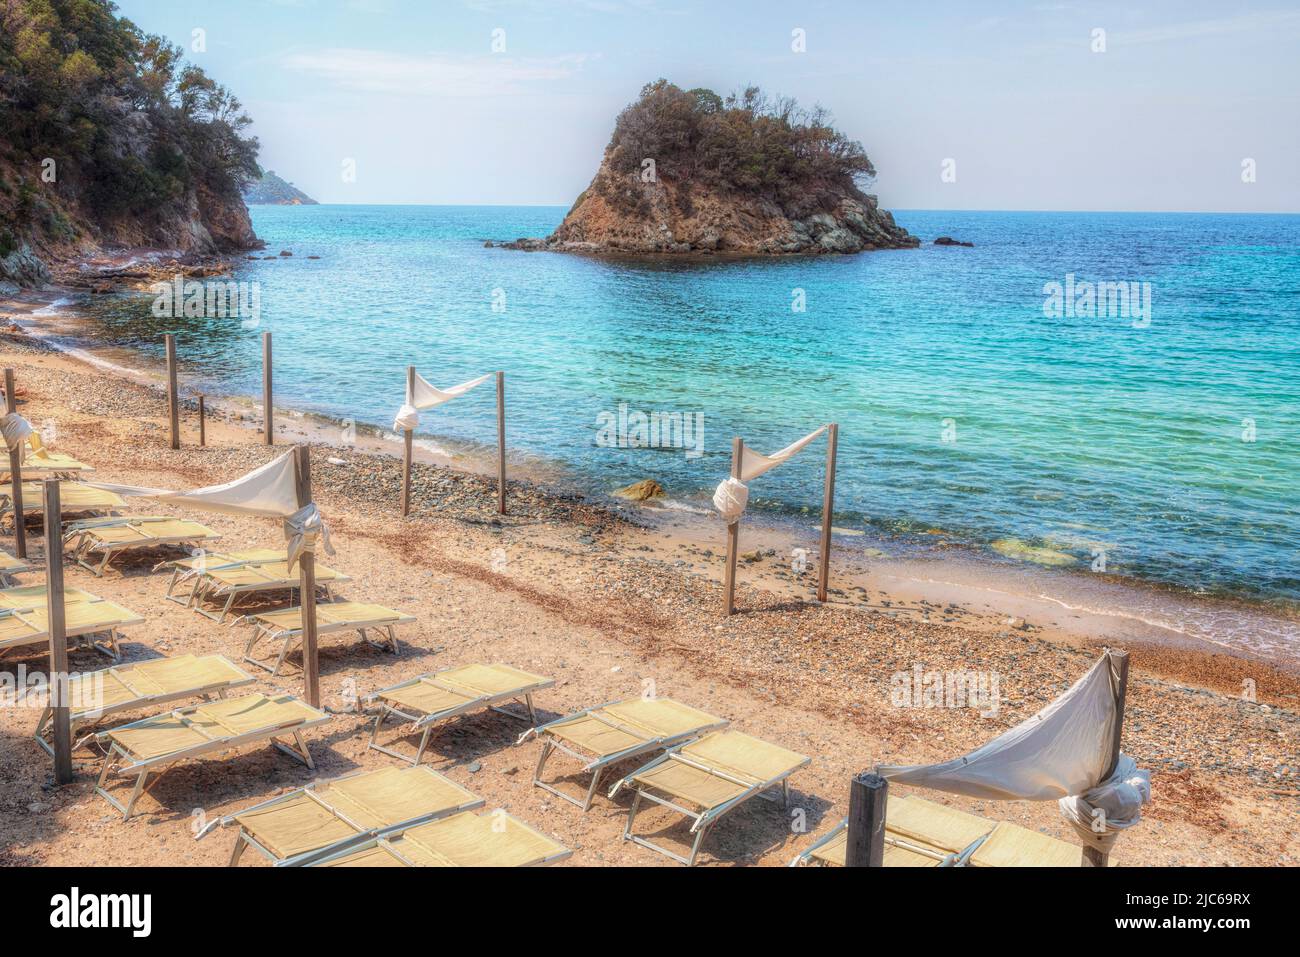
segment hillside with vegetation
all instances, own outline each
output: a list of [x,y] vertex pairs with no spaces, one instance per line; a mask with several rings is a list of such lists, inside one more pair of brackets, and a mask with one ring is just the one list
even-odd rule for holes
[[155,247],[201,256],[257,246],[241,191],[261,173],[257,163],[258,142],[246,133],[250,120],[236,96],[183,58],[181,49],[163,38],[145,34],[105,0],[0,0],[0,205],[0,279],[30,285],[49,280],[49,267],[110,247]]
[[279,176],[273,171],[268,170],[263,172],[261,178],[247,187],[243,193],[244,201],[250,205],[318,205],[318,202]]
[[916,246],[919,241],[897,225],[862,188],[874,179],[875,169],[861,144],[834,128],[825,109],[804,110],[792,98],[768,98],[756,86],[723,98],[709,89],[684,90],[662,79],[644,87],[637,101],[622,110],[595,177],[550,238],[509,243],[515,248],[604,253],[657,253],[730,252],[748,254],[843,252]]

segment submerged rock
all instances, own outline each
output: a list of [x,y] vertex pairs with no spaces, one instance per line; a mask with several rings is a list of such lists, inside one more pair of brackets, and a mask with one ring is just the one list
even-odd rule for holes
[[659,483],[652,479],[644,479],[617,491],[613,494],[620,498],[641,502],[665,497],[665,491]]

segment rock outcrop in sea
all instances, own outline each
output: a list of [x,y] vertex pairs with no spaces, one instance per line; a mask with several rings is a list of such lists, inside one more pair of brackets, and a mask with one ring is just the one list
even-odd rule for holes
[[507,248],[611,255],[714,254],[764,255],[842,253],[918,246],[919,242],[858,186],[876,173],[860,144],[834,130],[823,110],[803,111],[790,100],[768,100],[755,87],[724,99],[708,90],[684,91],[662,80],[644,87],[640,99],[623,111],[595,176],[552,235],[491,244]]

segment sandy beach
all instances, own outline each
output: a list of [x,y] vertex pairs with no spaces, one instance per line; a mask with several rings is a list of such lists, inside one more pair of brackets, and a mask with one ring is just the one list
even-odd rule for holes
[[[314,493],[330,525],[336,555],[320,559],[351,577],[344,597],[383,603],[412,614],[396,658],[348,636],[321,639],[322,703],[340,712],[308,737],[315,773],[262,746],[171,770],[142,801],[140,815],[125,824],[93,790],[98,763],[88,751],[76,754],[76,783],[55,790],[49,758],[30,739],[39,711],[7,706],[0,716],[0,863],[222,865],[234,839],[229,829],[194,841],[195,825],[323,777],[388,765],[392,760],[366,748],[367,719],[345,712],[352,697],[440,667],[495,660],[557,679],[536,701],[542,720],[654,687],[655,691],[730,719],[734,727],[808,755],[813,762],[792,779],[797,817],[755,800],[719,825],[702,847],[701,864],[783,865],[846,814],[849,777],[878,763],[920,763],[953,757],[995,736],[1048,703],[1087,669],[1103,645],[1126,647],[1133,657],[1123,749],[1152,772],[1153,799],[1139,826],[1123,834],[1111,859],[1115,865],[1294,864],[1300,859],[1295,823],[1300,805],[1300,671],[1285,653],[1262,658],[1200,641],[1181,641],[1130,618],[1067,609],[1013,587],[1014,578],[970,569],[941,579],[849,549],[837,556],[829,603],[814,601],[815,571],[796,572],[785,557],[795,545],[815,545],[816,529],[745,528],[736,617],[720,616],[723,526],[714,518],[606,502],[548,486],[512,481],[508,516],[495,515],[495,484],[472,469],[423,453],[415,471],[412,516],[396,515],[401,467],[392,445],[375,436],[347,445],[306,418],[281,415],[274,449],[262,445],[252,413],[225,406],[207,424],[208,447],[199,449],[194,411],[184,410],[182,450],[167,448],[165,397],[147,383],[59,352],[23,330],[5,325],[0,360],[15,371],[22,414],[57,426],[56,447],[95,465],[94,480],[186,489],[236,478],[298,441],[312,441]],[[600,798],[586,815],[531,785],[538,744],[514,745],[523,722],[483,712],[454,723],[432,740],[426,761],[452,779],[574,849],[572,865],[665,865],[668,860],[621,840],[628,800]],[[120,603],[147,620],[125,632],[125,661],[186,653],[222,653],[237,661],[246,634],[163,599],[166,583],[153,554],[98,579],[70,564],[66,583]],[[995,712],[893,707],[890,677],[917,667],[998,674],[1002,701]],[[1072,840],[1054,802],[997,804],[928,793],[926,798]],[[225,549],[281,545],[275,522],[194,514],[222,534]],[[669,845],[686,846],[680,818],[650,812],[643,824]],[[296,652],[285,675],[258,674],[257,691],[300,691]],[[44,666],[40,658],[0,660],[0,673]],[[74,651],[74,669],[102,668],[103,657]],[[0,315],[31,316],[30,302],[0,304]],[[38,524],[30,524],[30,555],[41,558]]]

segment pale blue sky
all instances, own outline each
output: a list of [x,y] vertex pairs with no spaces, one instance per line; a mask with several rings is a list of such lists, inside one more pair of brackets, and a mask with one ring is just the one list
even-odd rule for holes
[[[121,14],[189,49],[195,28],[206,31],[206,50],[188,56],[244,99],[263,145],[262,162],[324,202],[401,203],[568,204],[588,184],[619,111],[647,81],[663,76],[684,87],[705,86],[724,92],[750,83],[830,108],[842,130],[862,141],[880,173],[874,190],[893,208],[1151,210],[1300,212],[1300,11],[1293,2],[952,2],[776,2],[742,0],[119,0]],[[806,53],[790,49],[795,28],[806,33]],[[941,180],[944,160],[955,159],[956,183]],[[356,160],[356,182],[343,182],[342,162]],[[1245,159],[1255,160],[1256,182],[1241,181]],[[492,53],[493,30],[504,30],[505,52]],[[1105,52],[1093,52],[1095,29],[1105,30]]]

